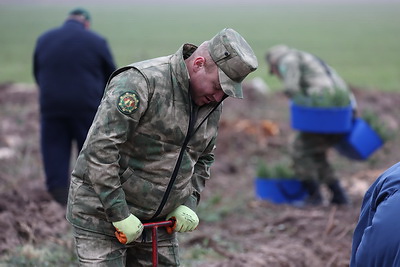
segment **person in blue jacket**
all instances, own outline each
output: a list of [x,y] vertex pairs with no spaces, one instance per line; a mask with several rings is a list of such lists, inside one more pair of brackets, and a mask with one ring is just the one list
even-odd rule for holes
[[373,183],[365,194],[361,208],[360,216],[353,235],[350,267],[385,267],[400,266],[400,214],[399,210],[400,204],[400,162],[388,169]]
[[54,199],[62,205],[66,205],[68,194],[70,171],[70,159],[74,144],[80,152],[104,92],[105,85],[109,77],[116,68],[111,51],[105,38],[90,30],[91,20],[89,12],[82,8],[76,8],[70,12],[64,24],[59,27],[46,31],[37,40],[33,58],[33,74],[39,89],[39,95],[41,131],[41,146],[47,189]]

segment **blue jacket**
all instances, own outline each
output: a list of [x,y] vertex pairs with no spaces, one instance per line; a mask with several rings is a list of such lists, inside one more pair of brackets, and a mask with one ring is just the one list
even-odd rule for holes
[[400,266],[400,191],[400,163],[397,163],[384,172],[371,186],[365,194],[358,223],[353,236],[351,259],[350,267],[385,267]]
[[40,110],[43,116],[75,116],[89,112],[95,114],[103,94],[106,82],[111,74],[115,69],[115,65],[112,56],[105,39],[99,35],[85,28],[81,22],[74,20],[67,20],[62,26],[48,31],[38,38],[34,53],[33,66],[33,70],[36,81],[40,88]]

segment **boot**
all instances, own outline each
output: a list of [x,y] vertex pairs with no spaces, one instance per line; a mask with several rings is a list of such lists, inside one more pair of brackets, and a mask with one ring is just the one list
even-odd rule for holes
[[328,187],[331,191],[333,195],[331,201],[332,204],[341,205],[345,205],[349,204],[349,200],[347,195],[345,191],[340,184],[341,183],[337,180],[336,180],[333,182],[328,184]]
[[304,187],[308,193],[308,195],[304,203],[315,206],[323,204],[322,203],[322,195],[321,195],[319,183],[315,181],[303,181],[302,183]]
[[67,205],[68,198],[68,194],[69,188],[67,187],[59,187],[48,190],[51,196],[52,196],[54,200],[60,204],[60,205],[65,206]]

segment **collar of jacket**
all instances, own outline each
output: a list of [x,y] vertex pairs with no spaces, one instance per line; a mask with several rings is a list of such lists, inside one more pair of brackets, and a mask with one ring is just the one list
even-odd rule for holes
[[189,86],[190,78],[185,61],[197,48],[198,47],[192,44],[185,44],[180,47],[176,53],[172,55],[171,59],[171,63],[173,75],[176,79],[180,87],[185,89],[185,93],[189,93]]
[[77,26],[83,29],[85,28],[85,27],[83,23],[74,19],[69,19],[65,21],[64,26],[75,26],[75,27]]

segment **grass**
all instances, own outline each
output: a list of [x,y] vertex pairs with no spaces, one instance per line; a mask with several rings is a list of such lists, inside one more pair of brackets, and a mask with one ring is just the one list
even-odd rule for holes
[[[331,65],[351,84],[358,87],[395,91],[400,89],[400,77],[399,73],[400,61],[400,36],[398,32],[400,3],[387,4],[302,4],[298,3],[289,6],[281,4],[249,6],[236,4],[228,6],[220,4],[196,6],[192,4],[174,5],[147,5],[129,4],[123,5],[91,4],[85,5],[91,12],[93,20],[93,29],[107,38],[118,66],[122,66],[140,60],[170,54],[176,51],[181,44],[188,42],[198,44],[210,38],[224,27],[232,27],[241,33],[252,46],[259,60],[259,69],[248,78],[259,76],[266,80],[270,87],[277,88],[281,86],[278,80],[267,75],[267,67],[264,61],[264,55],[268,48],[276,44],[282,43],[317,54]],[[0,83],[8,81],[34,83],[31,68],[32,62],[32,54],[37,36],[45,30],[61,24],[69,10],[73,8],[72,4],[32,5],[0,4],[0,47],[1,45],[0,59],[3,65],[0,75]]]
[[35,267],[36,266],[49,266],[72,267],[78,265],[77,259],[72,245],[67,246],[64,244],[54,244],[41,244],[41,246],[35,246],[28,244],[18,248],[14,251],[8,255],[0,259],[0,266],[15,266]]

